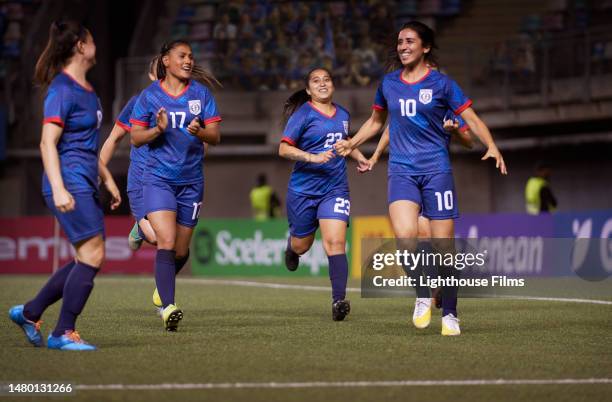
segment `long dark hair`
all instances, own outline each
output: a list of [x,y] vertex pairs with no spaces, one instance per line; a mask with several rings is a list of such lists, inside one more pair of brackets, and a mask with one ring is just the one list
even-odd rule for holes
[[65,21],[59,20],[52,23],[49,30],[49,38],[46,46],[36,63],[34,77],[34,82],[46,89],[56,75],[61,71],[65,64],[75,53],[75,46],[79,41],[86,42],[89,31],[82,25],[74,21],[68,20]]
[[438,68],[439,64],[436,56],[433,50],[438,48],[435,39],[435,33],[430,27],[423,23],[418,21],[411,21],[404,24],[397,32],[394,38],[390,38],[390,49],[387,64],[387,71],[389,72],[394,71],[403,67],[400,59],[397,53],[397,39],[401,31],[408,29],[415,31],[421,40],[424,48],[430,48],[429,52],[425,54],[425,61],[429,67]]
[[[162,45],[159,55],[151,61],[150,68],[156,63],[157,78],[161,80],[165,78],[167,74],[166,69],[161,59],[168,54],[172,49],[180,45],[185,45],[191,48],[190,42],[182,39],[178,39]],[[211,88],[216,87],[214,86],[222,87],[221,83],[217,79],[214,75],[203,68],[194,63],[191,74],[193,79]]]
[[[311,96],[307,93],[306,88],[304,88],[293,93],[285,102],[282,115],[282,126],[286,125],[287,121],[296,110],[305,103],[311,100]],[[309,71],[304,80],[305,87],[308,87],[311,75],[318,70],[323,70],[330,76],[333,82],[333,77],[331,72],[327,68],[321,67],[316,67]]]

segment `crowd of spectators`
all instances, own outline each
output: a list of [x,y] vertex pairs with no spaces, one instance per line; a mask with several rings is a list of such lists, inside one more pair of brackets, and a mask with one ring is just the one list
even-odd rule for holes
[[[207,60],[213,71],[225,85],[250,90],[261,90],[294,89],[301,86],[307,72],[317,66],[324,66],[333,72],[336,86],[366,86],[375,81],[383,74],[388,50],[387,36],[393,33],[395,22],[388,2],[377,0],[367,0],[312,2],[244,1],[219,2],[206,19],[212,17],[211,22],[204,21],[193,23],[194,17],[186,28],[181,28],[181,22],[175,26],[174,35],[181,36],[186,33],[193,38],[193,32],[197,32],[194,49],[199,60]],[[205,34],[207,27],[211,30],[210,35]],[[183,15],[189,15],[182,9]]]

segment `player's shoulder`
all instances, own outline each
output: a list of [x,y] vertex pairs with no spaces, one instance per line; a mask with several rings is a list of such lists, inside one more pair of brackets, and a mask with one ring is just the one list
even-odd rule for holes
[[442,85],[447,85],[450,83],[454,82],[451,77],[437,70],[436,70],[431,69],[428,78],[433,81],[436,82],[440,83]]
[[132,110],[134,106],[138,100],[140,94],[135,94],[137,95],[132,96],[126,104],[124,108]]
[[57,91],[70,90],[74,88],[75,84],[73,80],[67,75],[61,72],[55,76],[49,85],[48,88],[49,91]]
[[189,86],[190,90],[200,94],[209,95],[211,92],[209,88],[205,85],[198,81],[193,79],[189,82]]
[[336,115],[339,117],[343,117],[350,116],[350,114],[348,110],[341,105],[337,103],[333,102],[336,107],[337,111]]
[[402,68],[386,73],[383,77],[381,82],[384,84],[385,83],[396,82],[401,81],[400,79],[400,75],[402,71]]

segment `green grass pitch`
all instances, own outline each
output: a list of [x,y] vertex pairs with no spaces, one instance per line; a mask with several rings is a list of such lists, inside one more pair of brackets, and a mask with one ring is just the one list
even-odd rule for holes
[[[177,285],[177,302],[186,314],[177,333],[165,333],[150,301],[153,285],[152,278],[102,277],[96,278],[96,287],[77,326],[83,338],[100,347],[99,351],[88,353],[57,352],[30,347],[21,332],[7,317],[8,308],[33,296],[46,277],[2,276],[0,280],[0,301],[6,317],[0,321],[0,382],[27,381],[68,381],[82,385],[179,383],[183,384],[288,383],[352,381],[550,379],[612,378],[612,305],[516,300],[470,299],[460,300],[461,337],[451,338],[440,336],[440,320],[437,311],[429,329],[417,330],[411,325],[412,299],[361,299],[358,293],[351,293],[352,311],[346,322],[332,322],[329,292],[295,289],[276,289],[205,283],[181,278]],[[537,385],[370,386],[350,387],[189,389],[181,390],[79,390],[74,396],[49,398],[53,401],[100,401],[107,400],[148,401],[200,400],[205,401],[454,401],[610,401],[612,383],[597,384]],[[60,303],[50,308],[43,317],[45,337],[55,324]],[[326,279],[283,279],[285,283],[329,286]],[[38,396],[13,398],[19,401],[44,399]],[[264,282],[280,281],[273,278],[263,278]],[[1,395],[0,401],[12,399]]]

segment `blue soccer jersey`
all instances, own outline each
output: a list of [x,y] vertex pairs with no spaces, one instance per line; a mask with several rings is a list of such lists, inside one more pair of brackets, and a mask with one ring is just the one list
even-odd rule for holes
[[444,74],[431,70],[420,80],[412,83],[408,82],[401,76],[401,69],[385,75],[377,91],[373,108],[383,110],[388,110],[390,118],[389,173],[399,173],[416,175],[451,171],[448,148],[450,136],[443,128],[442,121],[449,109],[457,116],[472,104],[455,82]]
[[[336,103],[334,115],[329,116],[318,110],[311,102],[307,102],[295,111],[288,121],[283,136],[282,141],[286,142],[305,152],[316,154],[332,150],[336,141],[348,138],[350,116],[348,112]],[[348,191],[348,184],[345,159],[337,156],[324,164],[319,164],[299,161],[295,163],[289,185],[289,191],[301,194],[316,196],[324,195],[334,190]]]
[[[53,123],[62,127],[63,131],[57,145],[63,182],[65,187],[69,192],[74,193],[93,191],[97,191],[99,131],[102,120],[102,110],[100,102],[94,90],[90,88],[83,87],[66,73],[62,72],[55,77],[48,88],[44,102],[44,118],[43,123]],[[44,195],[52,195],[52,190],[47,175],[43,171],[42,190]]]
[[[123,128],[128,132],[131,132],[131,127],[130,118],[132,114],[134,106],[138,100],[138,96],[133,96],[124,107],[121,111],[117,119],[116,124]],[[148,147],[146,144],[138,147],[131,145],[130,158],[130,167],[134,166],[140,169],[144,169],[144,164],[147,158]]]
[[182,93],[176,96],[167,93],[159,81],[154,82],[141,93],[134,107],[130,121],[131,125],[137,125],[147,128],[156,126],[156,115],[159,109],[163,107],[168,113],[168,125],[165,131],[154,140],[148,144],[148,154],[143,181],[150,182],[159,180],[176,185],[197,183],[203,181],[202,163],[204,154],[203,142],[187,131],[187,127],[194,118],[199,117],[204,124],[221,121],[214,98],[211,93],[206,87],[195,80],[191,80]]

